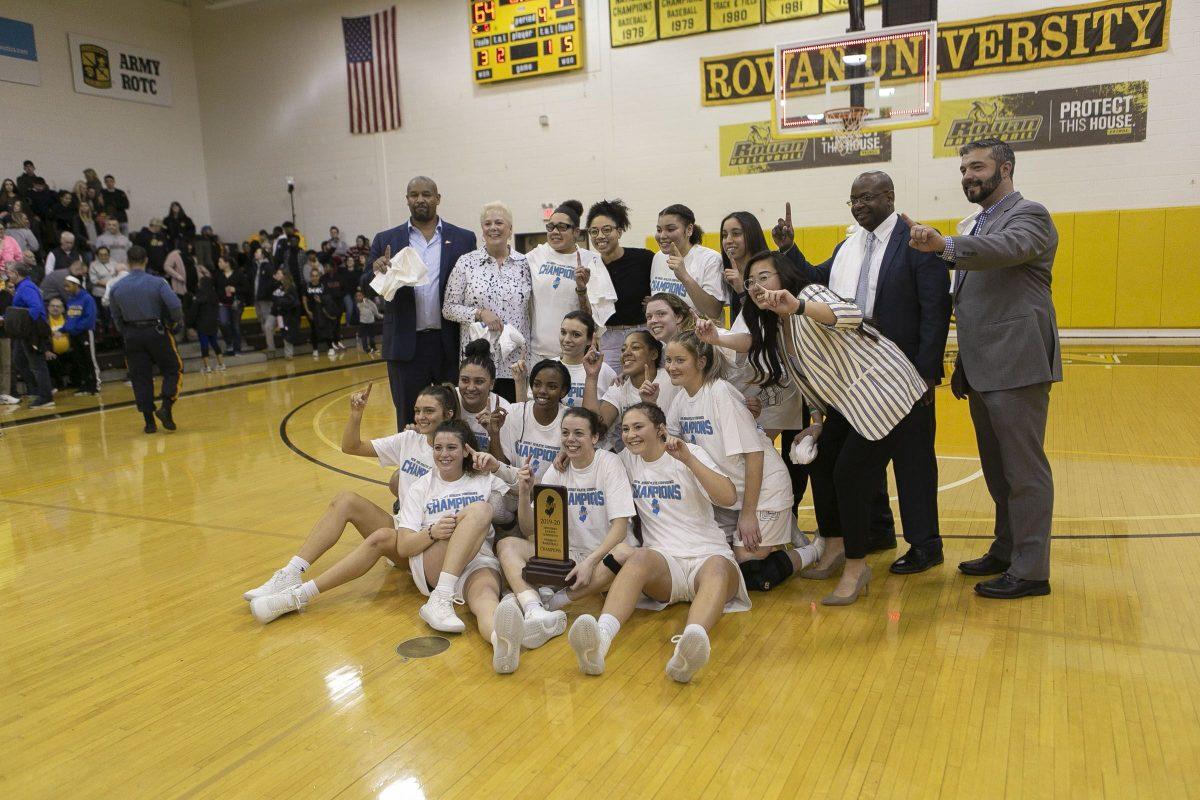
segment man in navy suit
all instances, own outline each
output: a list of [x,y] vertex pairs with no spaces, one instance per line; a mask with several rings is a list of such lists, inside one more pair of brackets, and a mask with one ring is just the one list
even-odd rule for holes
[[411,216],[408,222],[377,234],[371,243],[369,259],[376,273],[386,272],[392,256],[406,247],[413,247],[428,268],[429,282],[416,287],[402,287],[385,306],[382,332],[383,358],[387,364],[392,397],[396,410],[398,431],[413,421],[413,411],[417,393],[431,383],[456,382],[459,353],[459,332],[457,324],[445,320],[442,315],[442,305],[448,278],[458,258],[476,248],[476,234],[443,221],[436,213],[441,197],[432,178],[418,176],[409,181],[405,195]]
[[[837,257],[844,240],[825,263],[812,266],[792,241],[790,222],[782,220],[773,232],[778,246],[799,266],[811,282],[844,287],[843,295],[853,298],[863,309],[865,321],[900,347],[930,387],[916,412],[904,442],[899,444],[893,462],[904,534],[911,550],[892,564],[891,571],[898,574],[918,573],[944,562],[937,512],[938,467],[934,451],[935,422],[934,389],[944,377],[943,361],[951,310],[949,275],[938,257],[909,248],[909,225],[896,214],[894,186],[890,176],[880,171],[862,173],[853,183],[848,204],[858,225],[868,234],[871,246],[860,263],[851,263],[854,259]],[[891,514],[883,491],[873,525]],[[834,275],[834,269],[851,271],[849,275]]]

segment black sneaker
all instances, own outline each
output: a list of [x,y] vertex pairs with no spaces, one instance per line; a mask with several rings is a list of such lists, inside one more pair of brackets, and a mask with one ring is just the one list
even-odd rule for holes
[[163,407],[154,411],[154,416],[158,418],[162,423],[165,429],[169,431],[174,431],[177,427],[173,420],[170,408]]

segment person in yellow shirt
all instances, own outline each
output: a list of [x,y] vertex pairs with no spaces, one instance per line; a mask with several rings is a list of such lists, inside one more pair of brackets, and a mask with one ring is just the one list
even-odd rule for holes
[[52,385],[56,389],[65,388],[67,379],[67,360],[62,358],[70,349],[70,342],[69,337],[62,329],[66,321],[65,307],[61,299],[55,298],[48,302],[46,307],[51,335],[51,348],[46,354]]

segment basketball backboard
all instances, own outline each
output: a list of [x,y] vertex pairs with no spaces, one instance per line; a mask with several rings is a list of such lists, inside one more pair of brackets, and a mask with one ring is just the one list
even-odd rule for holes
[[862,130],[887,129],[936,123],[936,69],[937,47],[936,22],[931,21],[871,31],[863,31],[775,45],[774,119],[776,135],[827,136],[842,125],[843,114],[828,114],[835,109],[860,108]]

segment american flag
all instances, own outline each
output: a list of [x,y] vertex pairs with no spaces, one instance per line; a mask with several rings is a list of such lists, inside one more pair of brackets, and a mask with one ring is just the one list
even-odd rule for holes
[[368,16],[342,18],[346,60],[350,129],[352,133],[372,133],[400,128],[399,90],[396,43],[396,11],[394,7]]

